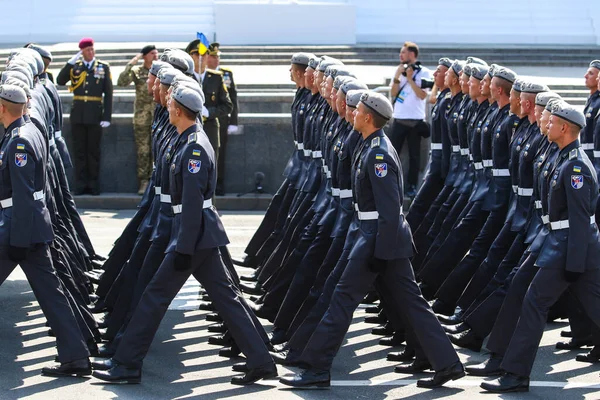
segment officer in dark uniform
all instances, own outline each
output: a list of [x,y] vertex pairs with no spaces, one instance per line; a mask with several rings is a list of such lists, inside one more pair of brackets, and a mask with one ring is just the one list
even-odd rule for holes
[[560,151],[547,178],[550,182],[548,197],[548,235],[534,264],[539,268],[526,293],[520,317],[501,366],[505,372],[500,378],[480,384],[483,389],[493,392],[529,391],[529,378],[537,350],[547,319],[549,309],[567,289],[577,296],[593,324],[592,329],[597,332],[600,321],[600,267],[597,261],[600,256],[600,240],[594,214],[598,197],[598,183],[593,165],[581,148],[578,138],[580,130],[585,127],[585,115],[572,106],[562,103],[552,111],[547,137],[559,147]]
[[600,90],[598,90],[598,78],[600,75],[600,60],[593,60],[589,65],[589,67],[584,77],[586,87],[590,90],[590,95],[586,102],[584,110],[584,114],[586,118],[586,125],[582,130],[580,135],[582,148],[586,153],[592,162],[596,164],[594,153],[595,148],[594,144],[596,140],[594,136],[595,121],[596,117],[600,111]]
[[94,41],[90,38],[84,38],[79,43],[80,52],[73,56],[61,70],[56,78],[59,85],[64,85],[71,81],[70,91],[74,93],[73,104],[70,113],[75,165],[75,194],[89,193],[97,196],[100,192],[99,179],[101,139],[102,129],[110,126],[112,113],[113,87],[109,64],[95,58]]
[[277,372],[266,346],[243,304],[245,300],[233,289],[218,249],[229,242],[212,201],[216,179],[216,167],[213,148],[196,120],[203,107],[201,95],[187,87],[179,87],[172,93],[169,105],[169,117],[185,144],[171,157],[170,193],[174,217],[171,237],[164,260],[154,277],[145,290],[114,357],[112,369],[105,371],[95,371],[94,376],[105,381],[137,383],[141,382],[141,366],[149,347],[169,304],[192,273],[203,285],[229,329],[236,343],[246,355],[248,371],[244,376],[231,378],[233,384],[247,385],[262,379],[276,376]]
[[309,366],[302,373],[288,378],[280,378],[281,383],[295,387],[326,387],[330,385],[330,370],[332,362],[341,345],[352,319],[353,312],[378,277],[383,278],[384,285],[393,297],[397,306],[410,322],[429,360],[437,372],[433,378],[420,380],[417,384],[422,387],[438,387],[450,380],[464,376],[463,367],[426,302],[419,293],[408,258],[413,254],[411,234],[402,212],[402,172],[398,157],[390,142],[381,129],[392,117],[393,109],[388,99],[380,94],[370,92],[363,95],[355,113],[354,128],[360,132],[368,145],[364,146],[354,178],[354,197],[357,210],[355,214],[361,227],[356,233],[357,239],[348,257],[349,261],[331,300],[329,308],[307,345],[300,361]]
[[54,237],[45,198],[47,158],[47,145],[43,136],[31,122],[26,122],[23,117],[28,97],[23,89],[12,85],[1,85],[0,90],[0,121],[5,128],[5,133],[0,142],[0,203],[2,223],[0,223],[0,283],[6,279],[18,264],[21,266],[48,321],[57,338],[60,366],[43,368],[42,373],[51,376],[84,376],[90,374],[89,353],[79,328],[72,309],[68,302],[52,264],[48,247]]

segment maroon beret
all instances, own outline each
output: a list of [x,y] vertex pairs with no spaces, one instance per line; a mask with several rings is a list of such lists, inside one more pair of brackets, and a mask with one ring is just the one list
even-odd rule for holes
[[93,46],[94,44],[94,42],[92,38],[87,37],[82,39],[81,39],[79,43],[79,48],[82,49],[87,48],[85,47]]

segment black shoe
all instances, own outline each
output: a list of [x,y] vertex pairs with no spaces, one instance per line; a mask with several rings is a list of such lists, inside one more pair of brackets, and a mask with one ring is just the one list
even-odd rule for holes
[[483,376],[485,377],[490,376],[500,376],[503,372],[500,366],[502,362],[502,358],[494,355],[491,355],[489,359],[480,364],[465,367],[466,372],[470,375],[477,376]]
[[239,362],[241,363],[236,363],[232,365],[232,370],[235,372],[240,372],[245,373],[249,371],[246,362]]
[[238,266],[256,269],[258,266],[257,258],[247,255],[242,259],[238,259],[231,257],[233,264]]
[[241,351],[238,346],[234,343],[232,346],[223,348],[218,353],[220,357],[231,358],[238,357],[241,353]]
[[431,369],[432,367],[429,361],[425,359],[423,360],[419,360],[415,359],[415,360],[408,364],[400,365],[395,367],[394,372],[399,373],[406,374],[410,374],[422,372]]
[[272,322],[275,318],[278,310],[274,310],[267,307],[263,305],[258,305],[251,303],[247,303],[254,312],[257,317],[264,319],[266,319]]
[[459,324],[463,322],[462,317],[462,313],[456,313],[456,314],[449,316],[440,315],[436,315],[436,316],[440,322],[441,323],[447,325],[455,325]]
[[199,310],[210,311],[215,312],[216,310],[214,306],[211,302],[201,302],[199,306]]
[[217,336],[213,336],[209,337],[208,342],[208,344],[213,345],[217,345],[227,347],[231,346],[235,343],[233,339],[229,333],[225,333],[224,335]]
[[413,360],[415,357],[415,352],[414,350],[409,348],[405,348],[405,350],[400,352],[394,352],[388,353],[387,358],[388,361],[399,362],[405,362]]
[[384,324],[387,322],[387,318],[381,315],[377,315],[375,316],[371,316],[365,317],[364,321],[365,323],[376,324]]
[[590,352],[583,354],[578,354],[576,357],[576,361],[583,362],[593,363],[597,363],[600,362],[600,350],[599,352],[595,346]]
[[469,325],[465,322],[455,325],[442,325],[444,331],[450,334],[457,334],[463,332],[464,332],[470,329]]
[[394,347],[402,345],[403,342],[404,344],[405,339],[405,335],[400,333],[396,332],[393,336],[380,339],[379,342],[380,345]]
[[114,367],[116,363],[111,359],[113,358],[107,358],[109,359],[96,360],[91,362],[91,365],[92,369],[97,370],[109,370]]
[[375,292],[371,292],[367,294],[361,302],[361,304],[371,304],[376,303],[374,302],[378,300],[378,297],[376,293]]
[[477,337],[472,330],[468,330],[457,334],[449,334],[448,336],[451,342],[457,346],[475,351],[480,352],[484,340]]
[[74,376],[79,377],[89,376],[92,372],[90,362],[88,358],[77,360],[71,362],[63,363],[57,366],[50,367],[46,367],[42,368],[42,375],[48,376],[59,377],[70,377]]
[[518,376],[514,374],[510,373],[504,373],[503,375],[496,379],[489,381],[480,383],[480,387],[487,391],[495,393],[518,392],[529,392],[529,377]]
[[110,370],[104,371],[93,371],[92,376],[101,380],[111,383],[120,383],[137,384],[141,383],[141,369],[137,368],[129,368],[120,364],[116,363]]
[[260,284],[256,283],[255,285],[240,283],[239,287],[241,291],[247,294],[254,295],[259,295],[259,296],[263,294],[263,291]]
[[286,331],[283,329],[275,328],[272,332],[268,334],[269,340],[272,345],[276,345],[281,344],[286,342]]
[[280,378],[280,382],[286,385],[298,388],[326,388],[330,387],[330,375],[329,371],[325,371],[317,370],[307,369],[296,375],[289,377]]
[[251,369],[242,376],[236,376],[231,379],[231,384],[238,385],[250,385],[262,379],[269,379],[277,377],[278,373],[275,364],[271,364],[265,366]]
[[212,314],[208,314],[205,319],[208,321],[213,322],[224,322],[218,313],[210,313]]
[[216,323],[218,324],[211,325],[208,327],[208,331],[214,333],[226,333],[228,330],[227,326],[223,323]]
[[110,358],[115,355],[115,350],[110,346],[107,345],[103,346],[99,346],[98,349],[98,353],[97,357],[106,358]]
[[457,362],[448,367],[436,372],[432,378],[421,379],[417,381],[417,386],[424,388],[435,388],[440,387],[450,380],[456,380],[461,378],[465,376],[464,368],[461,362],[457,360]]
[[563,337],[568,338],[572,338],[573,336],[572,331],[568,330],[563,330],[560,332],[560,336]]
[[573,338],[567,342],[560,342],[556,343],[556,349],[563,350],[575,350],[585,346],[591,346],[592,344],[590,339],[575,339]]
[[449,316],[453,315],[455,311],[455,307],[444,302],[438,299],[437,298],[431,307],[434,312],[434,313]]
[[377,314],[381,311],[380,310],[378,306],[369,306],[365,308],[365,313],[372,314]]
[[258,274],[255,272],[249,275],[241,275],[240,278],[241,281],[252,282],[256,282],[258,279]]
[[394,334],[394,331],[392,326],[389,323],[384,325],[376,327],[371,330],[371,333],[375,335],[385,336],[389,336]]

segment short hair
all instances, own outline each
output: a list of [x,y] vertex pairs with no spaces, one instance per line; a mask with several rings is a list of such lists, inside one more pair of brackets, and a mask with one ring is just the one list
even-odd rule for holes
[[406,47],[408,51],[413,52],[415,55],[415,57],[418,57],[419,53],[419,48],[417,44],[413,42],[408,41],[403,44],[403,47]]
[[183,114],[187,119],[194,120],[198,117],[199,112],[194,112],[186,107],[175,99],[172,99],[172,101],[175,101],[175,104],[177,108],[181,109]]
[[388,120],[377,113],[369,107],[365,106],[364,108],[366,113],[372,116],[373,120],[373,124],[375,128],[380,129],[384,127],[387,124]]
[[502,78],[498,78],[497,81],[497,86],[501,88],[502,88],[503,92],[506,96],[509,96],[512,89],[513,85],[512,83]]

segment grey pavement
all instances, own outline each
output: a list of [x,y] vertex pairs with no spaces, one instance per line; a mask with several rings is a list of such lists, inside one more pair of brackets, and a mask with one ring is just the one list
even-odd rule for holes
[[[378,345],[378,338],[370,334],[371,325],[365,324],[363,306],[356,311],[354,320],[341,350],[333,365],[331,390],[294,391],[285,388],[274,379],[249,387],[237,387],[229,384],[229,379],[236,374],[230,370],[232,362],[217,355],[218,347],[207,345],[208,323],[204,318],[207,312],[195,310],[198,285],[192,280],[188,281],[168,311],[145,362],[142,385],[106,385],[94,379],[60,378],[41,377],[41,368],[52,363],[55,354],[54,339],[46,335],[45,319],[22,272],[17,268],[0,289],[0,372],[0,399],[152,399],[179,399],[190,398],[213,399],[369,399],[436,399],[440,398],[459,399],[600,399],[600,381],[597,366],[574,362],[575,352],[554,350],[554,344],[560,340],[560,330],[567,327],[566,320],[548,325],[541,344],[532,377],[532,387],[530,393],[502,395],[484,394],[479,387],[481,379],[470,376],[448,384],[446,388],[430,391],[415,387],[416,379],[427,375],[400,375],[393,372],[394,364],[384,360],[389,348]],[[131,210],[121,211],[82,211],[83,219],[97,249],[106,255],[114,241],[133,214]],[[224,212],[223,219],[231,241],[231,251],[234,256],[239,256],[262,218],[261,212]],[[486,354],[459,349],[461,360],[466,363],[476,363],[485,360]],[[279,367],[280,375],[290,374],[294,370]],[[264,320],[266,328],[270,330],[270,324]],[[240,267],[240,273],[250,272]]]

